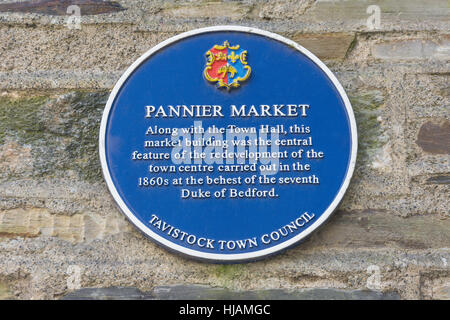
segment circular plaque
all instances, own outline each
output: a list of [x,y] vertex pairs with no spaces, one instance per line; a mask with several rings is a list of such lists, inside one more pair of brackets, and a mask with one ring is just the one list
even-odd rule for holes
[[337,207],[347,189],[355,166],[357,147],[356,125],[350,102],[338,80],[320,60],[300,45],[279,35],[248,27],[222,26],[189,31],[164,41],[147,52],[131,65],[116,84],[108,100],[101,123],[99,143],[100,157],[104,176],[109,189],[120,209],[135,226],[155,242],[176,252],[208,261],[231,262],[255,260],[281,251],[301,241],[324,223]]

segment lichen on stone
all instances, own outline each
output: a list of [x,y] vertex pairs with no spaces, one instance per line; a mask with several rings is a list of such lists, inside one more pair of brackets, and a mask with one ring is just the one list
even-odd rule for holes
[[96,92],[73,91],[58,95],[49,93],[37,95],[32,97],[21,96],[15,97],[4,96],[0,98],[0,144],[9,141],[13,141],[21,146],[26,146],[31,149],[32,161],[32,170],[24,172],[15,172],[13,176],[28,177],[50,176],[63,177],[70,175],[89,181],[101,179],[101,171],[98,156],[98,135],[101,117],[108,94],[104,91]]
[[214,266],[214,275],[216,278],[219,285],[228,288],[232,288],[235,281],[242,277],[247,269],[246,265],[238,264],[230,264],[232,265],[224,264]]
[[384,93],[378,90],[372,90],[359,93],[355,93],[348,95],[354,111],[358,132],[358,160],[361,162],[365,162],[386,144],[387,138],[384,132],[379,119],[382,113],[382,109],[384,104]]

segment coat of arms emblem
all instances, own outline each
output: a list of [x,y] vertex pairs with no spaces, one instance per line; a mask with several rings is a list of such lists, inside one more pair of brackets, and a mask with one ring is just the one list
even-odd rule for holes
[[206,66],[204,70],[204,76],[209,82],[216,83],[218,88],[224,87],[229,90],[232,88],[236,88],[240,86],[240,82],[247,80],[251,73],[251,69],[247,62],[247,51],[243,49],[238,45],[231,46],[227,40],[221,45],[214,45],[206,54],[207,57]]

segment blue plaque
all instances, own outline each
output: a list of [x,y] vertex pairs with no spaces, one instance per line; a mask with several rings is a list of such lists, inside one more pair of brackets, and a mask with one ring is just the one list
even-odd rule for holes
[[326,221],[339,204],[348,186],[355,166],[357,147],[356,125],[350,102],[338,80],[320,60],[300,45],[279,35],[248,27],[224,26],[199,29],[181,34],[165,41],[148,51],[128,68],[113,89],[103,115],[100,132],[100,157],[104,176],[109,189],[120,209],[133,224],[151,239],[169,249],[199,259],[218,262],[235,262],[255,260],[278,252],[300,242]]

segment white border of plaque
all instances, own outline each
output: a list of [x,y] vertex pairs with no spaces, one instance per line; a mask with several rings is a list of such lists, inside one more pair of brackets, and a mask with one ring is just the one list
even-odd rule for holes
[[[100,158],[103,174],[109,189],[120,209],[133,224],[145,234],[158,243],[176,252],[181,253],[196,258],[213,262],[239,262],[257,260],[278,252],[291,246],[305,239],[327,220],[337,207],[342,199],[349,185],[355,167],[358,143],[356,122],[350,102],[342,86],[334,75],[325,64],[309,51],[295,42],[279,35],[273,33],[250,27],[234,26],[216,26],[212,27],[202,28],[183,33],[168,39],[160,43],[148,51],[138,59],[128,68],[115,85],[108,99],[101,121],[99,140],[99,148]],[[351,154],[349,166],[346,176],[336,196],[324,213],[310,226],[304,231],[291,239],[269,248],[248,253],[224,254],[210,253],[193,250],[171,242],[155,233],[140,221],[135,216],[126,205],[114,186],[106,160],[105,147],[105,138],[107,122],[111,108],[117,94],[130,75],[145,61],[155,53],[173,43],[182,39],[205,33],[219,32],[222,31],[234,31],[259,35],[274,39],[299,51],[310,59],[325,73],[335,86],[341,97],[345,105],[350,124],[352,145],[351,146]]]

